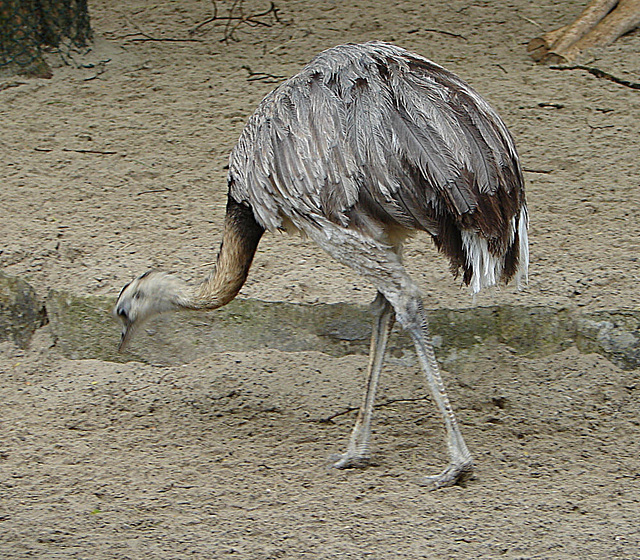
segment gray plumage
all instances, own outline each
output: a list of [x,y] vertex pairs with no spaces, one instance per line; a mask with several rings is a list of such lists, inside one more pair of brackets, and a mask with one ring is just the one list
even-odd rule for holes
[[374,400],[388,337],[396,319],[410,335],[432,396],[446,426],[450,464],[442,473],[426,478],[435,488],[453,484],[468,475],[473,464],[440,377],[419,290],[401,264],[401,248],[406,237],[417,230],[427,232],[474,292],[503,280],[526,278],[528,263],[527,216],[521,169],[513,140],[497,113],[470,87],[453,74],[425,58],[389,44],[376,42],[359,45],[346,45],[327,50],[264,99],[246,125],[230,157],[228,202],[222,243],[215,270],[195,290],[173,276],[158,272],[146,273],[123,288],[114,311],[123,323],[121,349],[126,345],[135,327],[156,313],[184,309],[215,309],[229,302],[241,290],[263,231],[280,229],[303,232],[336,259],[360,273],[377,288],[366,394],[346,450],[333,464],[340,468],[367,463]]
[[[475,291],[503,276],[508,281],[525,259],[517,233],[527,229],[522,175],[514,143],[503,122],[491,107],[461,79],[431,61],[393,45],[378,42],[335,47],[320,54],[298,74],[267,95],[249,121],[230,157],[229,195],[252,208],[257,221],[267,230],[281,228],[290,222],[299,230],[322,228],[326,221],[393,245],[393,233],[421,230],[429,232],[439,247],[450,257],[454,271],[462,270],[466,282],[471,282]],[[474,258],[464,246],[463,232],[477,233],[488,244],[489,254],[498,257],[496,275],[473,270]],[[522,263],[520,274],[526,274],[526,261]]]

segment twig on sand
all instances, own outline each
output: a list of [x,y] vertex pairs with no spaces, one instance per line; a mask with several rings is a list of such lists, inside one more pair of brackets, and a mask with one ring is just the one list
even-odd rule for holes
[[145,32],[136,24],[127,17],[127,22],[136,29],[136,33],[127,34],[118,38],[123,39],[127,39],[132,42],[143,42],[147,41],[156,42],[173,42],[177,43],[188,42],[203,42],[199,39],[186,38],[186,39],[166,37],[155,37]]
[[620,85],[634,89],[640,89],[640,83],[636,82],[632,82],[615,76],[598,68],[582,65],[578,65],[566,66],[562,65],[560,66],[550,66],[550,69],[555,70],[583,70],[593,75],[598,78],[606,79]]
[[[174,42],[178,43],[187,42],[203,42],[199,39],[187,39],[173,38],[153,37],[141,31],[135,34],[130,34],[124,37],[133,37],[129,40],[132,42],[143,42],[147,41],[158,42]],[[137,35],[142,35],[142,37],[137,37]]]
[[286,77],[282,75],[275,75],[267,73],[261,72],[256,72],[252,71],[250,67],[246,65],[243,65],[242,68],[247,70],[248,74],[247,81],[253,82],[254,81],[262,81],[265,83],[278,83]]
[[[375,405],[375,408],[381,408],[393,405],[393,404],[400,403],[423,401],[427,400],[427,397],[418,397],[416,398],[393,399],[388,400],[382,403]],[[315,420],[321,423],[332,423],[334,419],[340,416],[348,414],[355,411],[359,410],[359,407],[350,407],[344,410],[333,414],[327,417],[322,418]]]
[[538,169],[523,167],[523,171],[531,173],[542,174],[549,174],[553,172],[553,170],[549,169]]
[[[212,16],[201,22],[189,31],[190,35],[200,32],[203,27],[213,22],[224,22],[225,26],[223,36],[220,42],[226,43],[230,40],[235,41],[239,41],[233,34],[243,25],[254,27],[262,26],[265,27],[271,27],[276,23],[283,23],[279,16],[279,8],[272,2],[270,2],[269,8],[261,12],[245,15],[243,8],[243,4],[244,0],[234,0],[228,11],[227,16],[218,16],[218,8],[216,0],[212,0],[213,8],[214,12]],[[271,16],[271,21],[262,19]]]
[[[69,152],[85,154],[108,155],[116,155],[119,153],[115,151],[102,150],[92,149],[74,149],[63,147],[61,150],[64,152]],[[35,147],[33,151],[49,153],[55,150],[49,148]]]
[[116,155],[119,153],[115,151],[100,150],[90,149],[76,149],[62,148],[62,151],[67,152],[71,152],[87,154],[108,155]]
[[167,192],[171,192],[171,189],[167,187],[163,187],[163,188],[144,191],[137,193],[137,196],[148,194],[160,193]]
[[465,40],[466,41],[468,40],[465,36],[458,34],[442,30],[430,28],[424,28],[423,31],[441,34],[444,35]]
[[0,84],[0,91],[1,91],[14,87],[18,87],[22,85],[25,85],[26,82],[20,82],[14,81],[12,82],[7,82]]

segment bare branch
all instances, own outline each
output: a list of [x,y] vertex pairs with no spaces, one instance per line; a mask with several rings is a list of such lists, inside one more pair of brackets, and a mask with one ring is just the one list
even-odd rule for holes
[[[234,41],[238,41],[234,34],[243,25],[250,27],[271,27],[276,23],[283,23],[279,16],[279,8],[272,2],[270,2],[269,8],[261,12],[245,15],[243,8],[243,4],[244,0],[234,0],[229,8],[226,16],[219,16],[217,2],[212,0],[214,15],[196,25],[194,28],[189,31],[190,35],[200,32],[203,27],[214,22],[224,22],[223,38],[219,41],[226,43],[230,40]],[[268,16],[272,18],[265,20]]]

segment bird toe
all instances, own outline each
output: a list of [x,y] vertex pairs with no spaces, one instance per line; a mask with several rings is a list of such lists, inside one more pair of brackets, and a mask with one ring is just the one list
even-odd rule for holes
[[372,464],[370,457],[366,456],[356,456],[346,453],[344,454],[340,454],[332,455],[330,458],[332,468],[342,469],[355,468],[366,468]]

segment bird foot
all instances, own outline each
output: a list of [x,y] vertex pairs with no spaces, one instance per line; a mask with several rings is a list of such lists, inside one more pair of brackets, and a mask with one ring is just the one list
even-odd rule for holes
[[442,488],[464,483],[473,477],[473,462],[469,461],[470,462],[457,463],[449,465],[444,471],[437,475],[425,476],[422,481],[422,485],[430,487],[430,490],[436,490]]
[[342,469],[353,468],[365,468],[373,464],[369,456],[360,456],[347,453],[342,454],[336,454],[331,456],[330,459],[332,468]]

